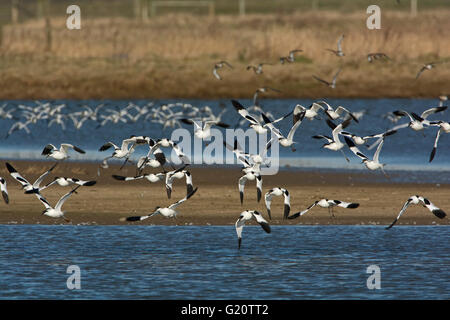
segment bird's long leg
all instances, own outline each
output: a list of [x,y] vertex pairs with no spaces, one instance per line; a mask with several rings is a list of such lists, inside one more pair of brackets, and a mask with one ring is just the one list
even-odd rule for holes
[[351,162],[350,161],[346,156],[342,149],[340,150],[342,154],[346,160],[347,162]]
[[390,179],[390,176],[386,174],[386,173],[382,167],[381,170],[386,178]]
[[122,170],[124,166],[125,166],[129,159],[129,155],[125,160],[123,164],[122,165],[119,170]]

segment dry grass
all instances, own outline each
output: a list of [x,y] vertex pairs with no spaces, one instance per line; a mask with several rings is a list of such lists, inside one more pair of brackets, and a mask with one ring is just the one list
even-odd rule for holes
[[[72,31],[65,29],[65,20],[52,20],[52,51],[46,53],[44,21],[36,21],[4,28],[0,65],[2,91],[0,99],[24,98],[161,98],[166,97],[217,98],[234,96],[250,98],[257,87],[265,85],[282,89],[283,93],[276,97],[303,97],[342,96],[351,97],[434,96],[447,93],[450,76],[450,63],[440,64],[436,69],[425,72],[418,81],[413,81],[422,64],[431,61],[447,61],[450,57],[450,43],[447,39],[450,28],[450,10],[423,12],[417,19],[400,12],[382,13],[382,30],[368,30],[365,25],[367,16],[364,12],[356,13],[311,12],[288,15],[251,15],[244,18],[229,16],[208,17],[176,14],[157,17],[145,24],[122,18],[82,20],[82,30]],[[340,66],[344,67],[335,90],[325,87],[312,78],[313,73],[328,80]],[[278,58],[295,48],[302,48],[304,53],[295,64],[279,65]],[[235,67],[231,70],[221,70],[224,80],[219,81],[212,76],[214,62],[226,59]],[[394,61],[369,64],[366,59],[367,52],[381,52],[389,55]],[[346,35],[343,45],[346,56],[339,59],[324,48],[334,48],[340,34]],[[267,66],[263,74],[256,76],[244,67],[259,62],[272,62],[274,66]]]

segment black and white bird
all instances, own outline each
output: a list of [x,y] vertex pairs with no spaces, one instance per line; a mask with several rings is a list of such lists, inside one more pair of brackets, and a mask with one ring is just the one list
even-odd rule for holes
[[279,58],[281,64],[282,64],[286,63],[284,62],[291,63],[295,62],[295,54],[298,53],[303,52],[303,50],[299,49],[295,49],[290,51],[288,56],[283,56]]
[[[258,134],[264,134],[268,132],[269,131],[268,124],[261,124],[255,117],[251,115],[245,107],[237,101],[235,100],[231,100],[232,103],[237,112],[245,119],[249,122],[250,122],[250,127],[254,129]],[[286,115],[278,119],[274,120],[270,122],[272,124],[276,123],[286,118],[292,114],[292,112],[291,112]]]
[[345,55],[342,49],[342,42],[345,36],[344,34],[340,36],[337,43],[337,50],[331,49],[325,49],[335,54],[336,56],[341,57],[345,56]]
[[415,81],[416,80],[420,77],[423,72],[427,70],[431,70],[436,67],[436,64],[440,63],[438,62],[428,62],[430,63],[425,63],[421,68],[416,75]]
[[71,144],[68,144],[65,143],[61,144],[59,149],[57,149],[54,145],[50,144],[46,145],[41,154],[59,161],[64,160],[68,158],[68,149],[72,149],[81,154],[85,154],[85,151]]
[[165,185],[167,193],[168,198],[170,199],[173,188],[173,185],[174,179],[181,179],[185,176],[186,183],[187,195],[191,193],[193,189],[193,184],[192,177],[191,173],[187,170],[185,170],[186,165],[180,168],[166,173],[165,180]]
[[338,206],[340,207],[353,209],[359,207],[359,203],[350,203],[337,200],[322,199],[318,201],[316,201],[306,209],[300,212],[298,212],[288,217],[288,219],[294,219],[305,214],[311,209],[317,205],[323,208],[328,208],[329,214],[330,212],[331,217],[335,217],[333,211],[333,207]]
[[121,221],[141,221],[151,217],[159,214],[167,218],[175,218],[175,220],[178,213],[175,209],[181,204],[187,200],[194,195],[198,188],[195,188],[192,192],[187,195],[182,199],[172,204],[168,207],[156,207],[154,211],[150,214],[142,216],[133,216],[125,218],[122,218]]
[[288,135],[285,137],[278,129],[273,126],[273,122],[265,116],[263,112],[262,116],[266,126],[270,128],[272,132],[277,138],[280,145],[284,147],[290,147],[294,153],[297,150],[293,146],[296,142],[293,140],[295,133],[300,125],[307,111],[295,110],[293,116],[293,125],[289,131]]
[[[155,142],[153,139],[149,139],[148,142],[149,150],[146,156],[141,156],[137,162],[137,167],[139,175],[140,175],[142,171],[145,167],[149,167],[156,168],[161,167],[165,171],[164,167],[163,167],[167,160],[164,153],[160,147],[166,145],[165,140],[160,140]],[[170,141],[166,146],[171,146]]]
[[326,121],[329,126],[333,129],[332,134],[332,138],[324,135],[316,135],[312,137],[315,139],[324,139],[328,142],[321,147],[334,151],[341,151],[345,159],[349,162],[349,160],[341,149],[345,146],[341,141],[339,137],[340,134],[347,125],[349,124],[351,119],[345,121],[339,124],[340,125],[335,125],[331,120],[327,119]]
[[430,126],[430,121],[426,118],[433,114],[441,112],[447,109],[446,105],[441,107],[435,107],[425,110],[420,116],[413,112],[411,114],[406,111],[402,110],[397,110],[392,113],[398,116],[407,116],[410,118],[410,122],[395,127],[390,130],[397,130],[403,128],[409,127],[416,131],[424,130],[424,126]]
[[42,187],[40,190],[41,191],[51,186],[51,185],[58,184],[58,185],[63,187],[75,184],[75,185],[84,186],[91,186],[95,185],[97,181],[92,180],[90,181],[81,180],[76,178],[59,177],[55,177],[53,181]]
[[259,171],[253,166],[242,170],[245,172],[243,176],[239,179],[238,188],[239,186],[240,199],[241,205],[243,204],[244,194],[245,185],[248,180],[252,181],[256,180],[257,200],[258,203],[261,199],[262,193],[262,186],[263,182],[262,177]]
[[262,216],[258,211],[252,210],[246,210],[241,213],[238,220],[236,221],[235,226],[236,231],[238,238],[238,249],[240,249],[242,240],[242,234],[243,228],[246,222],[251,220],[254,219],[262,228],[266,233],[271,233],[271,229],[269,224],[268,223]]
[[342,69],[343,68],[339,68],[338,70],[333,77],[331,82],[329,82],[318,77],[314,75],[313,74],[313,78],[322,83],[333,89],[337,88],[336,87],[336,84],[337,78]]
[[200,122],[200,123],[196,121],[191,119],[187,119],[183,118],[184,119],[179,119],[184,123],[189,124],[193,124],[194,126],[194,135],[199,139],[206,139],[210,137],[211,137],[211,129],[212,125],[224,128],[228,128],[230,126],[229,125],[220,121],[208,121]]
[[352,140],[347,137],[344,137],[345,140],[350,149],[354,154],[360,158],[366,167],[370,170],[375,170],[380,169],[386,177],[388,177],[384,170],[384,168],[385,164],[379,162],[379,155],[382,147],[384,143],[384,137],[381,141],[378,146],[376,151],[375,152],[372,160],[370,159],[361,152],[356,146]]
[[6,167],[12,177],[22,185],[22,189],[24,190],[26,194],[35,193],[35,194],[39,194],[40,190],[40,185],[45,178],[49,175],[56,166],[58,164],[54,164],[50,169],[45,172],[32,184],[19,173],[12,165],[7,162],[6,163]]
[[222,80],[222,78],[217,71],[225,66],[226,66],[231,69],[233,69],[233,67],[226,61],[219,61],[221,62],[217,62],[214,66],[213,73],[215,77],[219,80]]
[[396,133],[398,131],[396,130],[389,130],[383,133],[365,136],[364,137],[358,136],[352,133],[345,131],[340,132],[340,135],[350,138],[351,138],[356,145],[364,145],[370,139],[383,139],[383,138],[391,135]]
[[450,133],[450,124],[449,122],[441,121],[438,121],[434,122],[430,122],[430,126],[438,126],[439,128],[439,130],[437,132],[432,151],[431,152],[429,162],[432,162],[435,156],[437,149],[438,142],[441,134],[444,133]]
[[294,114],[299,114],[303,111],[305,111],[305,118],[312,121],[313,120],[317,118],[320,119],[319,113],[320,109],[324,111],[324,107],[321,105],[317,103],[313,103],[309,108],[305,108],[305,107],[299,104],[297,104],[294,108]]
[[263,72],[263,66],[266,65],[273,65],[270,63],[260,63],[256,65],[248,65],[246,68],[246,70],[253,70],[255,74],[262,74]]
[[442,219],[447,215],[444,211],[437,207],[426,198],[423,197],[418,195],[414,195],[416,196],[411,196],[405,203],[402,208],[400,212],[396,218],[386,229],[388,229],[392,228],[399,219],[404,213],[409,205],[412,204],[417,204],[421,203],[425,207],[438,218]]
[[269,219],[271,219],[271,204],[273,196],[279,196],[283,195],[284,197],[284,208],[283,219],[285,219],[289,216],[290,210],[290,194],[288,190],[284,188],[278,187],[277,187],[268,191],[265,195],[265,203]]
[[9,198],[7,188],[7,184],[5,179],[1,177],[0,178],[0,190],[5,203],[8,204],[9,202]]
[[126,158],[128,159],[131,154],[135,151],[136,141],[134,138],[130,138],[122,141],[122,144],[120,148],[112,142],[108,142],[101,146],[99,149],[100,152],[106,151],[112,147],[114,148],[114,151],[112,155],[106,158],[102,161],[102,168],[106,169],[107,168],[109,167],[107,163],[108,160],[112,158],[123,159],[121,158]]
[[36,194],[37,197],[45,207],[45,209],[42,213],[42,215],[45,215],[54,218],[63,218],[66,222],[70,222],[70,220],[65,217],[65,211],[62,211],[62,207],[63,205],[73,193],[76,193],[76,190],[82,186],[77,186],[77,187],[73,189],[62,197],[60,199],[57,203],[54,208],[50,205],[48,201],[40,194]]
[[136,180],[145,179],[151,183],[155,183],[161,181],[165,181],[166,174],[164,173],[155,173],[157,174],[149,173],[151,174],[146,174],[133,177],[126,177],[118,175],[112,175],[113,178],[120,181],[132,181]]
[[337,120],[338,119],[345,113],[349,116],[356,122],[358,123],[359,121],[355,115],[343,106],[339,106],[335,109],[326,102],[324,101],[318,101],[317,104],[322,104],[326,106],[328,110],[325,110],[325,114],[327,115],[329,119],[333,120]]
[[389,61],[393,60],[390,58],[384,53],[378,52],[380,53],[369,53],[367,56],[368,62],[372,63],[373,61],[378,60],[384,59],[387,60],[391,60]]

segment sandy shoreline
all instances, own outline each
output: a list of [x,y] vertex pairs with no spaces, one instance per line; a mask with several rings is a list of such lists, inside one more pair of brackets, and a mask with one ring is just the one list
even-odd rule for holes
[[[0,224],[51,224],[124,225],[130,224],[145,225],[233,225],[241,212],[246,209],[259,211],[268,219],[264,198],[257,204],[255,183],[251,181],[246,186],[243,206],[239,203],[238,180],[241,175],[239,168],[191,168],[194,186],[198,188],[197,194],[179,207],[177,220],[156,216],[141,222],[133,223],[119,221],[122,217],[147,214],[157,206],[167,206],[184,197],[186,190],[184,179],[175,181],[172,199],[168,200],[163,183],[151,184],[147,181],[137,181],[125,182],[114,180],[112,174],[134,176],[135,168],[127,165],[121,172],[116,164],[101,172],[101,177],[96,176],[98,165],[94,163],[64,163],[56,167],[52,175],[46,179],[44,183],[52,181],[54,176],[74,177],[85,180],[97,180],[97,185],[90,187],[83,187],[66,202],[63,208],[71,222],[67,223],[60,219],[55,219],[41,215],[44,207],[34,196],[25,194],[20,190],[20,186],[9,174],[1,160],[0,175],[6,179],[10,200],[7,206],[3,201],[0,205]],[[316,200],[323,198],[360,203],[360,207],[355,209],[336,208],[334,212],[336,217],[332,218],[326,209],[315,207],[307,214],[295,220],[282,220],[283,201],[282,197],[275,197],[272,203],[272,225],[292,225],[301,224],[310,225],[371,224],[388,225],[393,221],[406,200],[412,195],[422,195],[444,210],[450,207],[449,185],[379,182],[370,182],[365,172],[343,173],[324,173],[318,170],[309,172],[301,171],[280,171],[276,176],[263,176],[263,194],[271,188],[279,186],[288,189],[291,194],[291,214],[305,209]],[[449,225],[449,218],[439,219],[421,206],[410,206],[405,214],[399,219],[398,225],[428,225],[432,224]],[[43,172],[51,166],[52,162],[11,161],[14,167],[26,178],[33,181]],[[53,186],[41,192],[53,206],[70,187]]]

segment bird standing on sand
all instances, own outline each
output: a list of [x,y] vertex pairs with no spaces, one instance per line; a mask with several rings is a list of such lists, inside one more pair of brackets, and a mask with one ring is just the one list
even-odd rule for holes
[[262,216],[258,211],[252,210],[246,210],[241,213],[238,220],[236,221],[235,226],[236,231],[238,238],[238,249],[240,249],[242,240],[242,234],[243,228],[246,222],[251,220],[254,219],[262,228],[266,233],[271,233],[271,229],[269,224],[268,223]]

